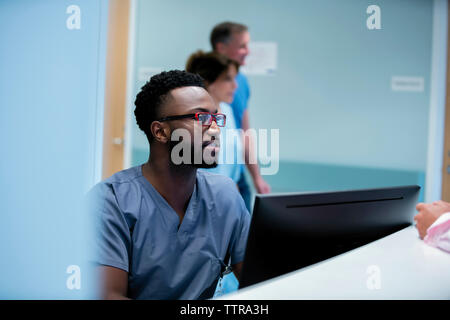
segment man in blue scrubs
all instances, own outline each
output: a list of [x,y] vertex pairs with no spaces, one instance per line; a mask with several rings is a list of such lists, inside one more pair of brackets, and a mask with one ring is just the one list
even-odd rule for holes
[[[228,57],[241,65],[245,65],[245,60],[249,52],[248,45],[250,41],[250,36],[247,26],[233,22],[224,22],[215,26],[212,31],[210,37],[210,42],[213,50]],[[238,129],[246,130],[250,129],[250,124],[248,108],[248,102],[250,95],[250,90],[248,81],[245,75],[239,72],[236,78],[237,88],[235,92],[234,99],[231,105],[236,121]],[[249,163],[250,143],[244,143],[244,158],[253,181],[257,193],[269,193],[271,188],[262,177],[260,173],[258,164]],[[248,208],[250,209],[250,190],[245,178],[244,172],[244,168],[242,165],[242,172],[240,181],[238,183],[239,188]]]
[[[193,153],[197,150],[208,151],[214,156],[219,150],[213,137],[217,137],[224,119],[217,115],[214,102],[204,87],[203,81],[199,76],[175,70],[154,75],[142,88],[135,101],[135,115],[138,126],[146,135],[150,144],[150,157],[145,164],[118,172],[95,186],[88,195],[92,204],[91,209],[98,227],[98,235],[96,243],[96,261],[100,266],[102,299],[202,299],[212,297],[219,277],[229,256],[235,275],[239,278],[246,245],[250,216],[234,182],[227,177],[201,171],[196,168],[215,166],[205,161],[196,164],[191,161],[175,164],[173,160],[174,141],[172,135],[176,129],[183,129],[193,136],[191,147]],[[194,131],[199,128],[202,136],[197,142],[194,138]]]

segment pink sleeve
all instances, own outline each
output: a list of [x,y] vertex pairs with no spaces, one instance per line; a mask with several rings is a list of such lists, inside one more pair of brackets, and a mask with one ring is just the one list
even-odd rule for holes
[[445,251],[450,253],[450,211],[440,216],[427,230],[427,234],[424,239],[426,243],[434,247],[439,248]]

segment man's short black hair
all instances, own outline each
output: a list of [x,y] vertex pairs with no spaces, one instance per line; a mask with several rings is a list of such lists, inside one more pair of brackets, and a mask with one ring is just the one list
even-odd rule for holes
[[151,123],[159,118],[159,110],[171,90],[182,87],[194,86],[206,89],[204,84],[204,80],[198,75],[178,70],[174,70],[166,72],[162,72],[154,76],[142,87],[140,92],[136,95],[134,115],[135,114],[137,124],[141,130],[145,133],[149,141],[151,141],[153,137],[150,128]]
[[226,21],[216,25],[213,29],[210,35],[210,41],[212,48],[212,50],[216,50],[217,43],[228,43],[234,33],[240,33],[248,30],[248,26],[238,23]]

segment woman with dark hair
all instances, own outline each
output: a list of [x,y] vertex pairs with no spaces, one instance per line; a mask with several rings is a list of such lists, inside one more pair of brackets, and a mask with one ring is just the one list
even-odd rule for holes
[[[214,52],[207,53],[199,51],[190,56],[186,65],[186,71],[192,73],[200,75],[204,79],[207,90],[215,102],[218,112],[226,115],[226,126],[220,130],[220,148],[219,163],[216,168],[208,169],[199,169],[227,176],[233,180],[238,188],[237,184],[241,177],[244,171],[244,165],[242,139],[241,134],[237,127],[232,108],[229,104],[233,101],[234,95],[237,85],[235,80],[239,67],[238,63],[224,56]],[[215,297],[227,293],[238,290],[238,281],[233,273],[226,275],[220,280],[216,290]],[[232,159],[232,163],[228,162]]]
[[229,104],[233,101],[234,93],[237,87],[235,79],[239,67],[238,63],[224,56],[214,52],[207,53],[199,51],[190,56],[186,65],[186,71],[192,73],[198,74],[204,79],[206,88],[211,96],[215,101],[218,112],[226,115],[226,126],[221,129],[220,140],[220,153],[218,166],[212,169],[205,169],[211,172],[221,174],[229,177],[237,184],[243,172],[243,159],[242,138],[237,128],[232,109]]

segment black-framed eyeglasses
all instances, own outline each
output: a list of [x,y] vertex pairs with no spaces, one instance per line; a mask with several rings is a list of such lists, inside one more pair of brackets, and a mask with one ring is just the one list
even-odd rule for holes
[[159,122],[189,118],[195,119],[199,122],[204,126],[209,126],[212,124],[213,118],[219,128],[220,127],[224,127],[226,123],[226,115],[221,113],[196,112],[198,113],[196,113],[183,115],[171,116],[165,117],[158,120]]

